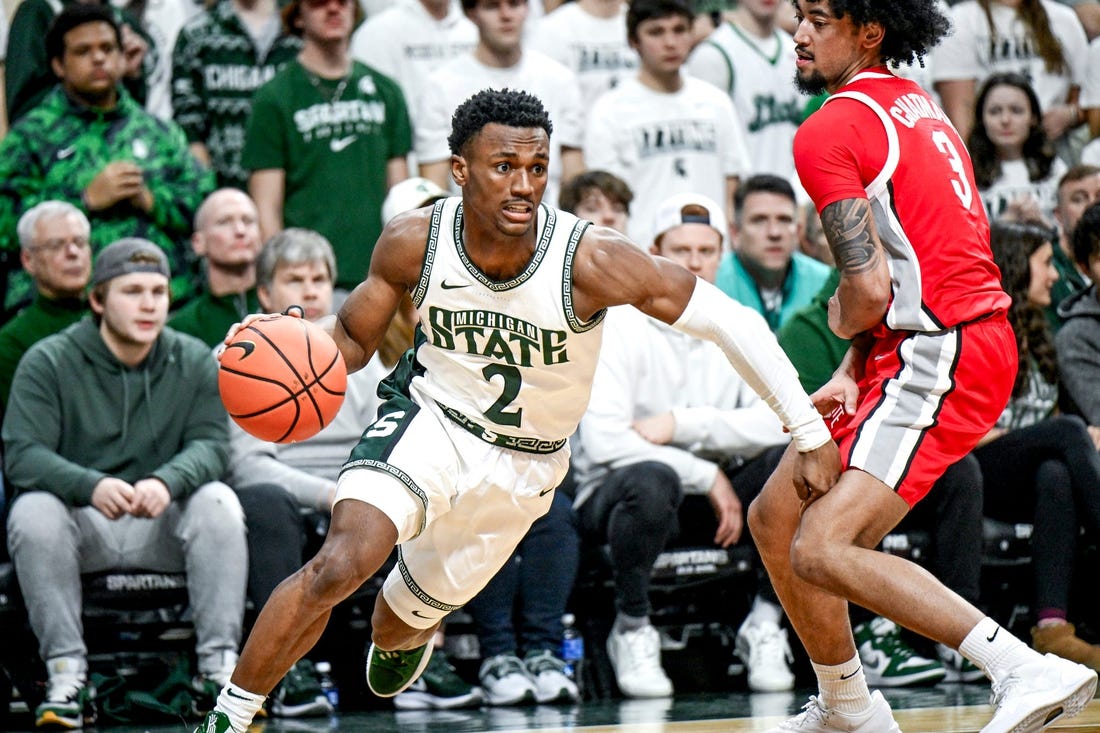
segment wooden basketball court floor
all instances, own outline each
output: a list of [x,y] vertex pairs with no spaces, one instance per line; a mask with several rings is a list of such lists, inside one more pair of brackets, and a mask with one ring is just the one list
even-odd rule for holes
[[[266,720],[254,726],[253,733],[441,733],[510,733],[520,731],[538,731],[542,733],[763,733],[800,708],[810,690],[800,690],[795,693],[751,694],[743,692],[682,694],[671,700],[596,700],[573,706],[543,706],[445,711],[398,711],[383,709],[345,713],[330,719]],[[895,717],[904,733],[977,733],[990,719],[987,685],[940,685],[934,688],[883,691],[895,711]],[[1048,733],[1100,733],[1100,699],[1094,700],[1080,716],[1058,721],[1044,730]],[[100,726],[92,730],[114,733],[191,733],[195,724],[181,722],[174,725],[144,726]],[[27,715],[15,721],[11,730],[34,730]]]

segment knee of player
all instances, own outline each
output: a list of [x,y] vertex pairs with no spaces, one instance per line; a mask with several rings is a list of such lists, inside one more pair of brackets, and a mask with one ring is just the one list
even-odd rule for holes
[[835,573],[836,547],[822,535],[812,532],[807,532],[804,527],[796,536],[790,547],[790,558],[792,570],[799,578],[812,585],[820,587],[827,587]]
[[327,542],[303,568],[306,578],[306,592],[315,600],[322,604],[338,602],[359,588],[373,572],[362,569],[355,553],[342,551],[331,547]]

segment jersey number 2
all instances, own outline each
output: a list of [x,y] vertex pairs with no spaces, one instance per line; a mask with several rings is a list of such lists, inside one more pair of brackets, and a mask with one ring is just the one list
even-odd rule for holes
[[515,427],[520,427],[522,414],[522,407],[510,411],[504,410],[518,395],[522,385],[522,378],[519,369],[514,366],[499,364],[490,364],[481,371],[487,381],[492,381],[494,377],[500,376],[503,380],[504,388],[499,398],[483,414],[496,424]]
[[952,188],[966,209],[970,208],[973,201],[973,194],[966,176],[964,164],[956,148],[944,130],[935,130],[932,135],[932,140],[940,152],[947,156],[950,166],[955,172],[957,177],[950,180]]

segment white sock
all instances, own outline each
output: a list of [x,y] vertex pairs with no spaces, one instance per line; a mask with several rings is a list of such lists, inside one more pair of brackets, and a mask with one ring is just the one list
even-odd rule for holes
[[759,594],[754,599],[751,609],[745,619],[744,624],[750,626],[758,626],[765,623],[769,623],[778,626],[782,618],[782,607],[763,599]]
[[871,705],[870,692],[868,688],[860,659],[858,654],[849,661],[838,665],[822,665],[811,662],[817,678],[822,702],[827,709],[851,715],[857,715],[868,710]]
[[1012,670],[1024,663],[1033,661],[1042,657],[990,617],[985,617],[967,635],[960,646],[959,652],[988,675],[994,683],[1006,678]]
[[245,733],[264,703],[266,696],[254,694],[243,689],[230,682],[220,693],[214,709],[225,714],[229,719],[232,729],[237,733]]

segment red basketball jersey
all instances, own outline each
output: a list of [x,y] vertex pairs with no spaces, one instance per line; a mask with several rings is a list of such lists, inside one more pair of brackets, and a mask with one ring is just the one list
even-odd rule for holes
[[888,258],[893,285],[893,297],[884,324],[895,330],[938,331],[1008,308],[1011,299],[1000,287],[1000,274],[991,257],[988,222],[974,181],[971,162],[963,142],[941,108],[915,83],[896,77],[883,67],[860,72],[802,124],[795,137],[794,152],[799,175],[819,212],[831,203],[848,198],[868,198],[878,234]]

